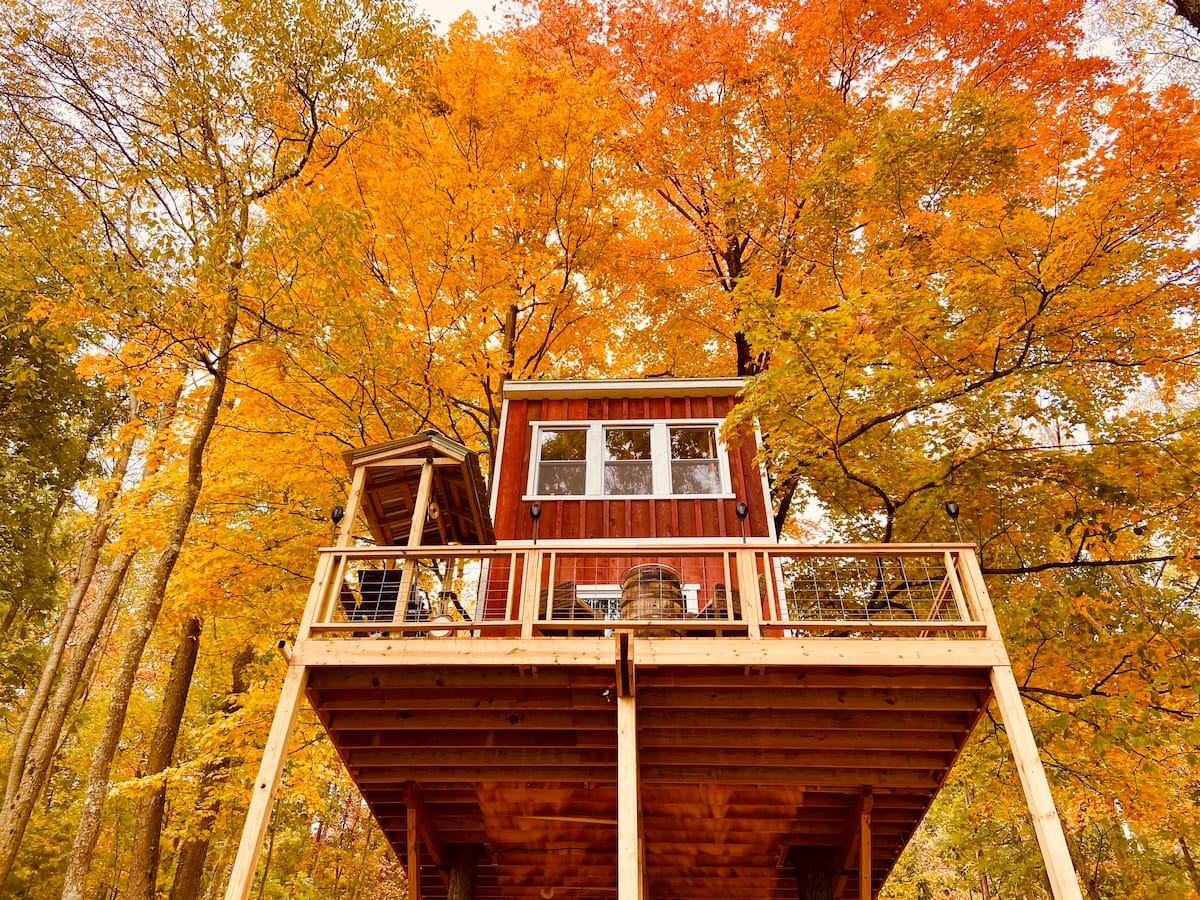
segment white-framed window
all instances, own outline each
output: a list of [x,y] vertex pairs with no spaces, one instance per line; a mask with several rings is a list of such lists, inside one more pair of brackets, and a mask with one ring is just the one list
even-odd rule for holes
[[662,422],[632,421],[608,422],[534,422],[531,461],[527,491],[527,497],[587,497],[632,498],[650,496],[732,496],[727,453],[719,437],[719,421],[688,421]]

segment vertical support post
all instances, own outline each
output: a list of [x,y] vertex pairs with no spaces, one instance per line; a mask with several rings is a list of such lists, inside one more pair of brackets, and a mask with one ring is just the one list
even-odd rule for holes
[[367,470],[365,466],[360,466],[354,470],[351,486],[336,543],[339,548],[349,546],[352,534],[353,526],[358,514],[364,489]]
[[289,665],[257,776],[238,850],[225,895],[225,900],[245,900],[250,894],[259,856],[269,821],[274,797],[280,781],[287,753],[288,744],[296,721],[300,700],[307,678],[307,669],[301,662]]
[[987,637],[998,645],[1003,663],[990,669],[990,679],[1029,810],[1053,897],[1057,900],[1083,900],[1078,880],[1032,731],[1021,700],[1018,686],[1004,650],[1002,634],[974,553],[964,551],[959,555],[963,570],[973,590],[979,613],[987,624]]
[[420,546],[432,489],[432,479],[434,466],[432,458],[427,458],[422,466],[417,494],[414,503],[413,516],[408,537],[407,546],[411,548]]
[[[410,550],[420,546],[431,494],[434,465],[432,458],[427,458],[422,465],[417,494],[414,500],[412,519],[406,546]],[[408,609],[409,601],[412,596],[416,567],[416,559],[410,555],[405,557],[393,620],[395,624],[404,623]]]
[[868,788],[862,799],[862,809],[860,819],[859,856],[859,894],[860,900],[869,900],[872,896],[872,867],[871,826],[873,803],[873,796]]
[[420,869],[420,836],[417,807],[410,800],[406,808],[406,827],[407,849],[405,864],[408,884],[408,900],[421,900]]
[[324,623],[331,619],[331,594],[336,594],[331,588],[331,573],[336,569],[340,580],[344,557],[339,557],[338,564],[334,566],[334,556],[324,552],[319,558],[313,582],[297,632],[296,643],[309,639],[313,623]]
[[742,598],[742,614],[747,627],[747,636],[753,640],[761,639],[762,599],[759,589],[758,575],[755,564],[755,555],[751,550],[736,550],[736,558],[740,590]]
[[539,588],[541,581],[541,563],[543,556],[537,549],[525,551],[525,560],[523,566],[523,573],[524,577],[520,594],[520,603],[519,616],[521,624],[521,639],[529,639],[533,637],[534,625],[537,615]]
[[1009,665],[992,667],[990,678],[1040,848],[1054,900],[1082,900],[1082,895],[1063,831],[1033,735],[1020,698],[1018,686]]
[[641,862],[640,779],[638,764],[636,714],[636,700],[634,696],[617,696],[618,788],[618,897],[622,900],[645,900],[644,881]]

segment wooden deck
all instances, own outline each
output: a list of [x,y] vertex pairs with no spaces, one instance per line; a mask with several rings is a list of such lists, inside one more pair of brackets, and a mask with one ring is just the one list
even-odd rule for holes
[[[835,898],[864,900],[878,892],[994,694],[1006,724],[1056,899],[1076,900],[1078,888],[992,609],[971,550],[966,545],[801,546],[751,541],[557,542],[473,546],[337,548],[324,549],[290,663],[226,898],[245,898],[301,695],[306,693],[387,837],[411,873],[411,900],[447,897],[452,864],[465,854],[478,856],[476,899],[614,897],[624,900],[767,900],[797,896],[796,857],[826,859],[835,871]],[[681,574],[679,592],[658,617],[623,619],[604,595],[620,571],[657,559]],[[379,584],[381,567],[394,593],[390,605],[366,601],[364,586]]]
[[[877,890],[915,829],[991,695],[987,668],[734,665],[729,661],[750,651],[731,638],[636,638],[634,652],[667,643],[697,660],[691,664],[636,666],[637,748],[643,846],[647,896],[657,898],[779,898],[797,896],[787,852],[793,846],[837,848],[841,898],[860,898],[858,839],[865,805],[869,805],[871,884]],[[459,845],[482,845],[477,899],[617,896],[618,755],[615,662],[606,665],[510,666],[459,664],[317,666],[309,676],[308,695],[394,849],[404,859],[409,845],[409,809],[415,809],[421,844],[421,897],[447,897],[447,865]],[[611,658],[614,642],[570,641],[605,644]]]

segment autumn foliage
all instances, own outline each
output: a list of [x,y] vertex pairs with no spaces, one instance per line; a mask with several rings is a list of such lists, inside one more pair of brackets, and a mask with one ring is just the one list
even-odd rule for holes
[[[1200,488],[1197,310],[1200,108],[1195,79],[1161,78],[1136,59],[1091,51],[1098,22],[1078,0],[721,3],[547,0],[522,7],[489,34],[467,16],[438,39],[391,2],[157,3],[5,5],[5,65],[0,67],[0,446],[0,669],[5,795],[0,824],[5,894],[133,897],[130,870],[142,866],[141,896],[215,897],[234,852],[249,783],[284,670],[274,645],[295,631],[330,510],[346,493],[342,450],[435,427],[488,455],[495,449],[501,386],[507,378],[749,374],[737,419],[762,423],[781,526],[808,541],[975,541],[1089,899],[1200,896],[1200,686]],[[987,720],[885,891],[887,898],[1046,896],[999,726]],[[400,897],[398,867],[315,724],[303,722],[260,874],[261,896]],[[147,769],[175,654],[194,620],[200,647],[169,766]],[[157,866],[130,857],[134,835],[156,849]],[[160,826],[138,812],[155,791],[164,799]],[[91,815],[98,830],[85,854],[75,831]],[[124,673],[128,711],[113,709]]]

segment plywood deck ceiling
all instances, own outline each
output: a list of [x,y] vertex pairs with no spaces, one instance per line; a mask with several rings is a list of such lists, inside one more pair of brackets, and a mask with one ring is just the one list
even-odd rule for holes
[[[839,848],[846,859],[841,897],[859,899],[856,842],[864,790],[871,789],[872,885],[877,890],[917,825],[990,697],[987,669],[924,668],[919,669],[690,666],[638,668],[636,675],[642,826],[650,897],[660,900],[721,897],[725,900],[796,897],[796,885],[785,857],[790,846]],[[603,667],[325,667],[311,670],[308,695],[391,843],[404,859],[408,807],[418,805],[434,846],[425,852],[421,874],[423,897],[446,897],[446,857],[456,845],[483,844],[476,898],[616,897],[617,767],[614,671]]]

